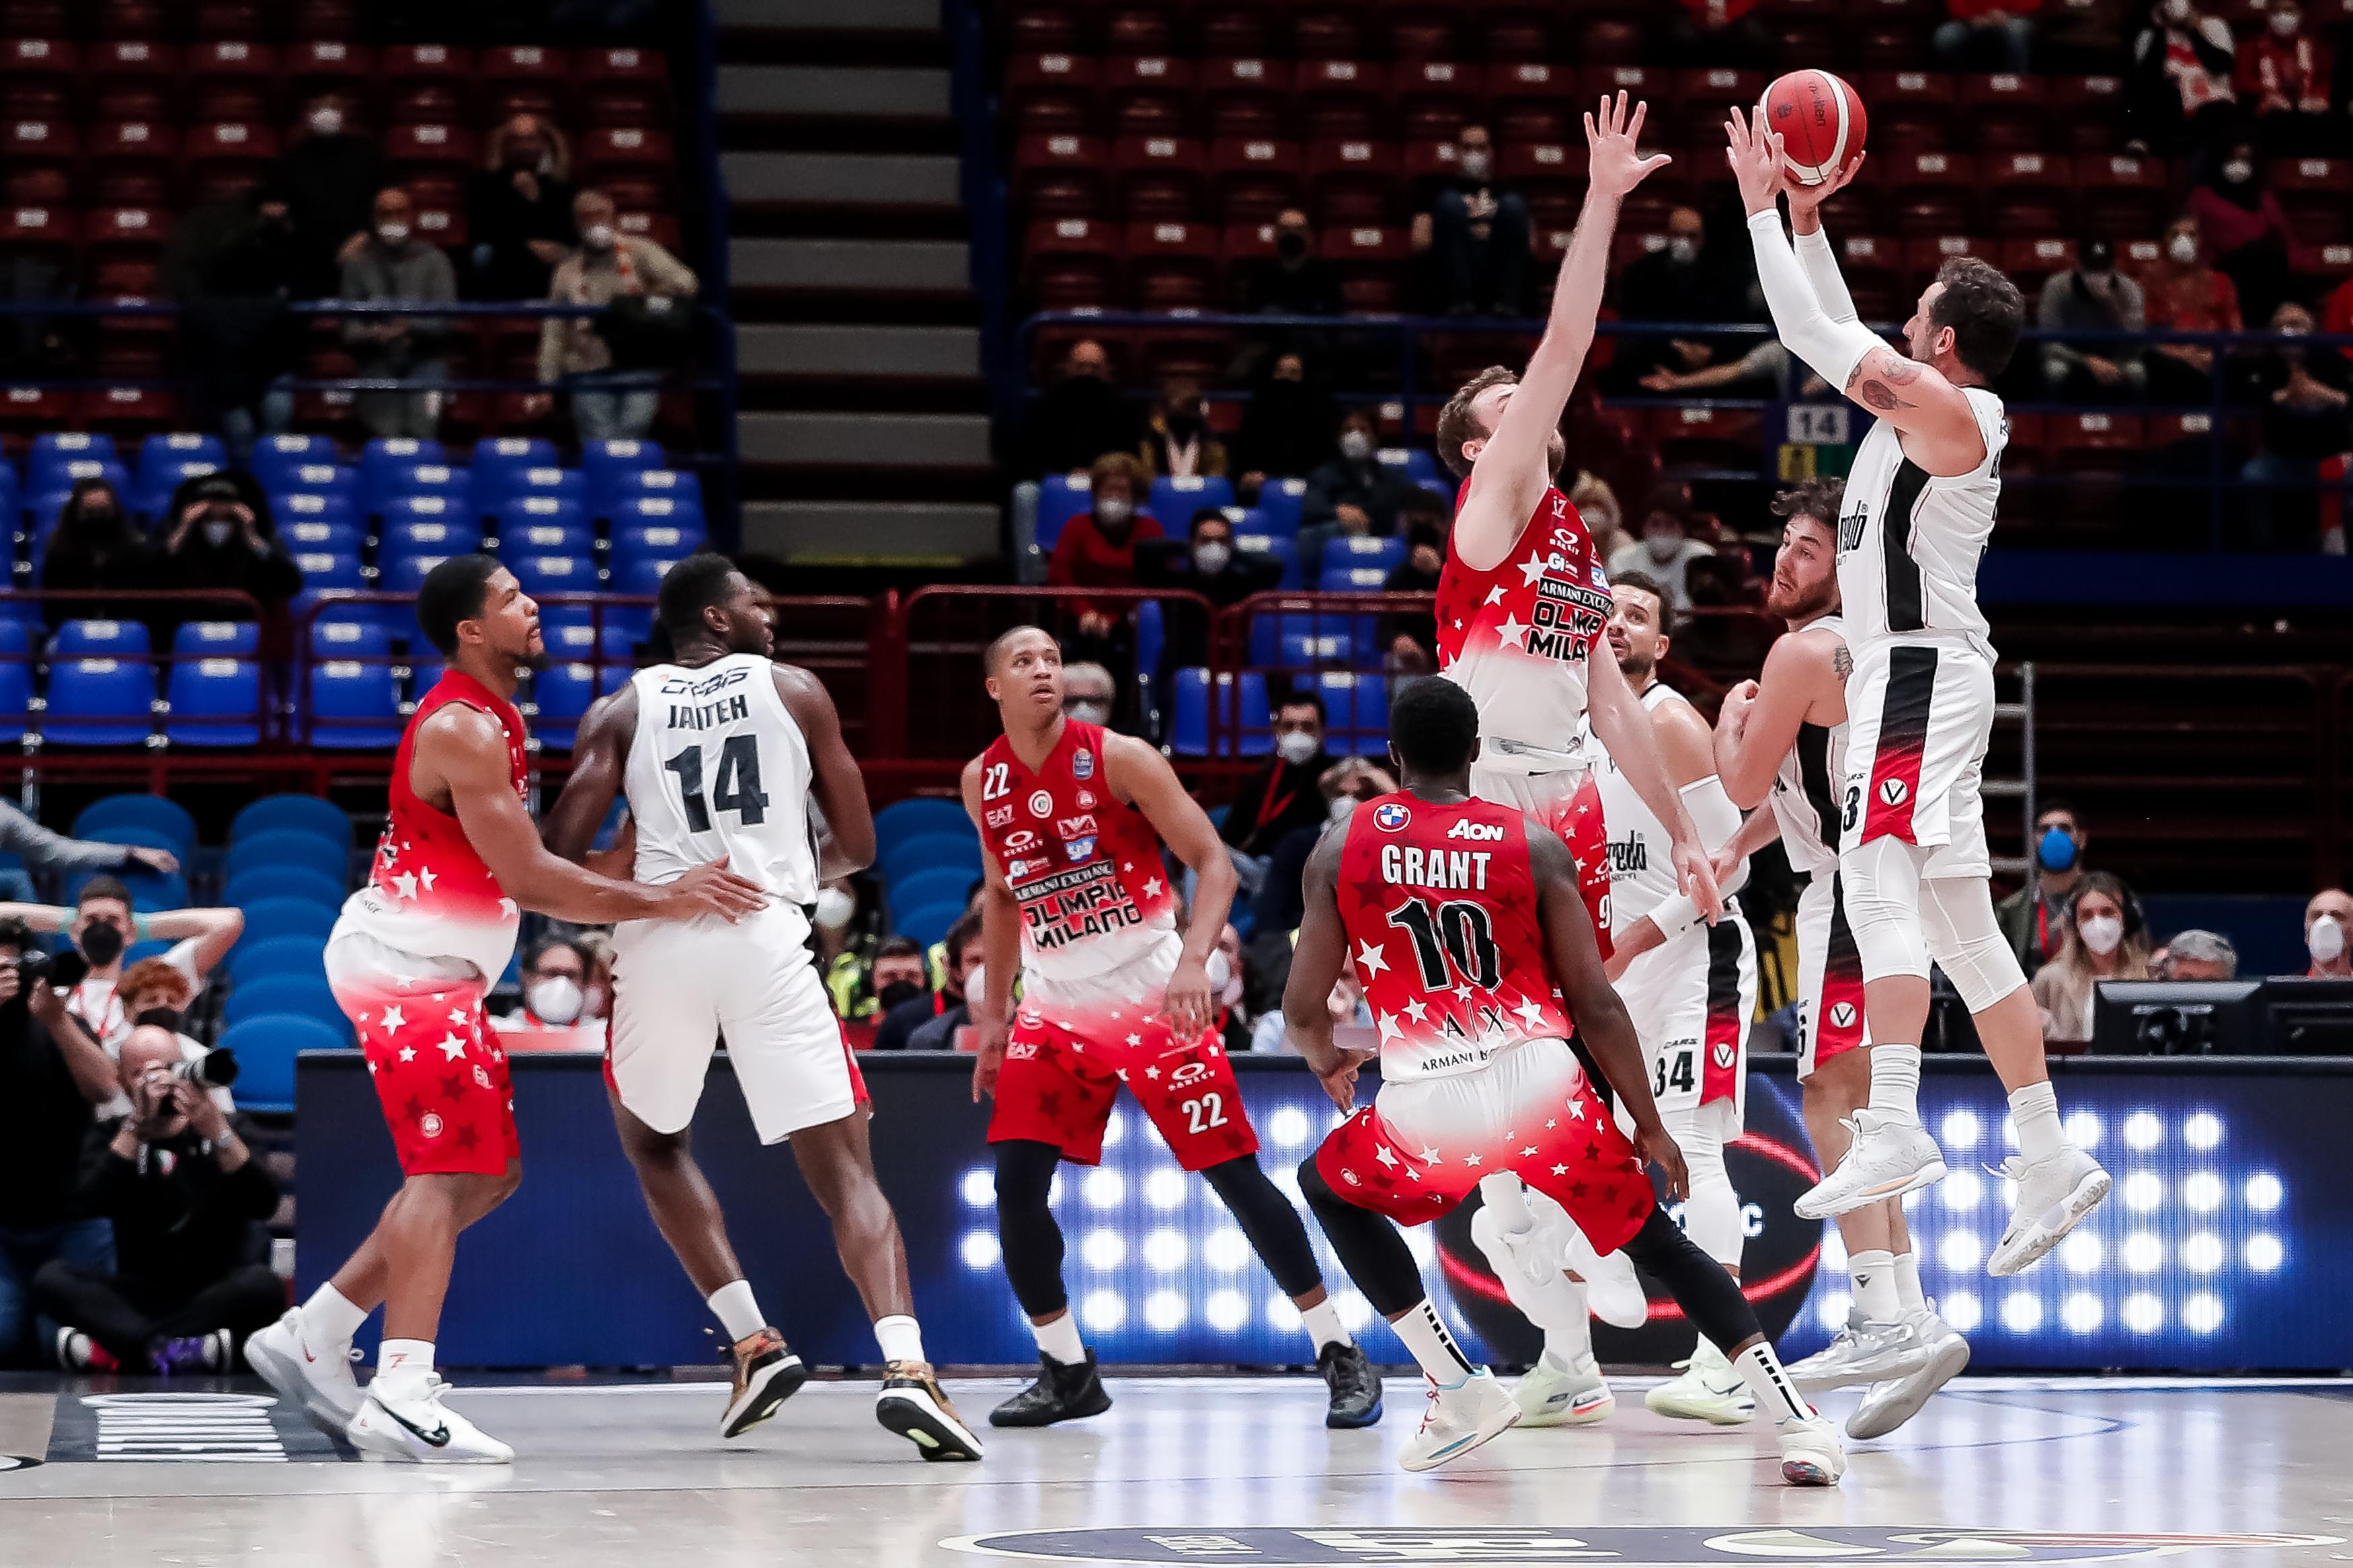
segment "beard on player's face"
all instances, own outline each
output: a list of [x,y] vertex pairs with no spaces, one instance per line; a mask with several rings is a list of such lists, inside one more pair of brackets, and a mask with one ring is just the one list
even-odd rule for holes
[[1768,588],[1766,607],[1769,615],[1787,620],[1810,619],[1829,612],[1836,603],[1838,588],[1835,574],[1828,574],[1809,583],[1784,570],[1777,570]]

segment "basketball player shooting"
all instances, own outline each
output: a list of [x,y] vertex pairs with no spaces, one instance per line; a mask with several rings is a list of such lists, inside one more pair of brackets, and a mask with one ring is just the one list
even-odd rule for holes
[[[1743,199],[1761,286],[1782,343],[1879,420],[1857,448],[1840,521],[1839,578],[1852,669],[1847,684],[1848,742],[1841,815],[1840,876],[1862,962],[1870,1045],[1870,1102],[1853,1115],[1853,1142],[1836,1169],[1795,1205],[1802,1217],[1829,1217],[1931,1184],[1946,1174],[1940,1150],[1919,1121],[1917,1097],[1932,958],[1963,997],[2008,1096],[2021,1151],[2003,1173],[2017,1184],[2017,1206],[1987,1266],[1994,1277],[2012,1275],[2046,1255],[2109,1191],[2109,1174],[2066,1138],[2048,1072],[2038,1008],[1992,911],[1980,784],[1994,710],[1993,654],[1975,593],[1976,570],[1993,530],[2008,421],[1988,383],[2007,366],[2023,321],[2023,300],[2000,271],[1971,257],[1947,258],[1904,327],[1904,349],[1888,346],[1859,321],[1821,223],[1820,205],[1861,169],[1862,154],[1811,187],[1794,179],[1779,137],[1736,110],[1727,121],[1727,158]],[[1788,195],[1796,247],[1783,233],[1776,201]]]

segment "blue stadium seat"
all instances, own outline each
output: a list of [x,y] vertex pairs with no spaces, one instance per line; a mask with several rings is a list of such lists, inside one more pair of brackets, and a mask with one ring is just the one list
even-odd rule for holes
[[428,651],[414,658],[409,683],[412,700],[419,700],[437,685],[446,670],[446,664],[437,654]]
[[624,477],[633,472],[666,467],[666,455],[659,444],[649,440],[607,439],[583,442],[582,463],[591,495],[601,509],[620,498]]
[[1174,677],[1170,712],[1169,744],[1175,754],[1196,757],[1208,755],[1209,720],[1209,673],[1199,666],[1178,668]]
[[350,892],[343,877],[332,875],[307,866],[274,864],[250,866],[227,879],[223,890],[223,902],[238,908],[267,898],[300,898],[338,909]]
[[612,497],[617,503],[634,496],[649,496],[692,500],[700,507],[702,499],[699,478],[694,472],[664,468],[643,468],[620,471],[612,477]]
[[530,527],[550,526],[591,532],[589,510],[576,500],[548,495],[512,496],[495,508],[502,546],[510,536]]
[[311,632],[311,651],[313,658],[355,659],[389,654],[392,643],[387,630],[378,620],[348,618],[333,611],[326,611],[312,625]]
[[[639,595],[657,595],[662,578],[681,556],[675,555],[633,556],[626,561],[617,561],[612,588],[616,594]],[[607,625],[614,624],[609,616]]]
[[965,911],[965,904],[962,898],[952,901],[942,900],[900,913],[894,911],[892,924],[895,934],[905,936],[926,950],[944,940],[948,930]]
[[1161,602],[1155,599],[1138,602],[1134,611],[1135,638],[1135,665],[1140,681],[1150,681],[1158,671],[1166,647],[1166,610]]
[[1325,544],[1321,569],[1327,572],[1337,566],[1363,569],[1378,568],[1385,575],[1405,561],[1409,550],[1409,542],[1402,536],[1383,537],[1340,534],[1330,539]]
[[612,559],[617,569],[624,563],[644,558],[679,559],[702,550],[707,540],[702,520],[698,517],[678,523],[658,526],[615,526],[612,536]]
[[597,684],[599,696],[610,695],[628,684],[634,672],[627,666],[609,665],[599,668]]
[[304,589],[296,601],[298,607],[306,607],[329,590],[360,591],[365,587],[363,567],[356,552],[329,551],[301,551],[292,557],[304,577]]
[[58,525],[62,509],[71,498],[71,488],[44,488],[24,500],[21,515],[24,528],[37,543],[44,544]]
[[29,629],[21,621],[0,621],[0,742],[20,742],[25,733],[33,696],[32,667],[26,651],[29,646]]
[[292,544],[311,542],[316,536],[305,536],[292,531],[304,524],[322,524],[355,530],[358,517],[350,495],[337,492],[286,491],[269,495],[273,518],[281,534]]
[[642,639],[634,635],[631,628],[607,621],[602,629],[599,641],[601,658],[607,662],[618,662],[625,665],[634,665],[637,656],[637,646]]
[[504,496],[488,499],[478,497],[486,505],[494,505],[501,500],[515,499],[545,499],[575,501],[586,507],[587,500],[587,488],[584,475],[578,470],[563,468],[550,464],[512,470],[504,475],[510,486]]
[[325,933],[280,936],[256,942],[242,942],[234,949],[225,966],[231,982],[241,984],[275,974],[300,974],[322,972]]
[[232,821],[229,838],[232,846],[265,832],[300,832],[324,838],[348,850],[353,835],[352,818],[342,808],[319,796],[283,792],[260,798],[241,808]]
[[[444,521],[388,515],[384,527],[378,566],[409,556],[429,556],[437,561],[479,550],[482,542],[479,520],[469,514],[453,514]],[[408,500],[426,499],[438,501],[444,498],[403,498]]]
[[1335,632],[1283,632],[1279,639],[1276,663],[1285,667],[1305,667],[1322,664],[1345,664],[1352,658],[1354,652],[1353,640],[1345,630]]
[[[449,557],[448,552],[408,552],[395,551],[386,556],[379,579],[383,592],[414,595],[418,593],[427,574]],[[406,606],[375,605],[361,607],[371,618],[377,619],[396,635],[406,635],[412,621]]]
[[362,488],[362,505],[380,515],[390,501],[399,496],[431,495],[446,497],[462,505],[471,505],[470,477],[466,469],[436,463],[414,463],[387,467],[366,477]]
[[[598,694],[596,688],[597,668],[590,662],[556,662],[533,675],[531,691],[535,709],[532,716],[532,732],[548,749],[568,752],[575,742],[578,723]],[[593,636],[590,627],[566,628]]]
[[982,867],[981,842],[966,819],[961,832],[928,832],[896,841],[887,852],[878,852],[878,861],[886,884],[895,889],[903,882],[937,869],[965,868],[970,875],[978,875]]
[[312,666],[310,675],[308,700],[311,745],[332,749],[364,749],[396,746],[399,739],[401,713],[392,670],[385,664],[336,660]]
[[1440,469],[1434,453],[1420,447],[1407,448],[1385,447],[1377,451],[1377,460],[1385,468],[1402,471],[1405,477],[1418,484],[1440,477]]
[[1295,540],[1291,537],[1269,533],[1238,532],[1234,538],[1237,551],[1260,553],[1277,563],[1282,571],[1275,586],[1283,589],[1296,589],[1300,583],[1300,562]]
[[176,630],[172,649],[175,657],[253,658],[259,653],[259,629],[258,623],[237,621],[203,621],[183,623]]
[[144,658],[151,653],[149,629],[143,622],[129,620],[77,619],[65,622],[59,628],[50,648],[51,657],[87,657]]
[[1240,732],[1235,749],[1241,756],[1261,756],[1272,753],[1273,746],[1266,678],[1261,670],[1245,670],[1234,675],[1220,674],[1220,685],[1230,679],[1233,683],[1229,711]]
[[1382,590],[1388,575],[1388,569],[1377,566],[1327,565],[1321,574],[1318,582],[1319,591],[1327,593],[1377,592]]
[[206,657],[174,660],[167,680],[165,736],[172,744],[198,747],[251,747],[259,743],[262,699],[259,664],[250,658]]
[[178,460],[209,461],[218,466],[227,466],[227,453],[218,436],[195,432],[175,432],[148,436],[141,445],[140,468],[142,474],[152,471],[157,464]]
[[448,457],[441,443],[436,439],[406,437],[396,438],[371,438],[363,448],[358,464],[364,488],[381,489],[385,476],[417,465],[448,466]]
[[50,466],[28,465],[26,489],[37,496],[70,491],[75,485],[87,479],[101,479],[110,483],[128,505],[135,504],[139,495],[127,470],[119,462],[80,459]]
[[248,1018],[269,1015],[291,1015],[317,1019],[337,1028],[348,1030],[348,1024],[336,1003],[324,973],[289,973],[251,979],[236,984],[222,1008],[223,1026],[230,1028]]
[[1254,510],[1259,513],[1265,531],[1296,536],[1300,527],[1306,481],[1298,478],[1279,479],[1270,478],[1262,484]]
[[1072,518],[1092,509],[1091,479],[1085,475],[1059,474],[1047,476],[1040,483],[1040,496],[1036,523],[1036,542],[1040,550],[1050,554],[1063,527]]
[[357,555],[364,545],[364,536],[353,521],[343,520],[332,521],[300,521],[280,524],[279,535],[292,553],[335,553]]
[[332,462],[336,460],[336,448],[332,438],[322,435],[301,435],[281,434],[262,437],[256,442],[252,462],[257,471],[264,463],[307,462]]
[[501,520],[499,539],[499,558],[510,563],[522,556],[559,555],[594,557],[595,539],[585,520],[569,523],[534,521],[526,523]]
[[[342,839],[324,830],[324,823],[317,817],[301,826],[256,826],[242,835],[234,835],[224,869],[231,880],[249,871],[269,868],[302,868],[315,871],[343,886],[348,878],[351,857],[348,816]],[[340,903],[340,893],[328,901]]]
[[331,461],[301,458],[266,463],[257,456],[253,472],[267,494],[274,499],[281,494],[301,493],[339,497],[356,506],[361,496],[357,469]]
[[705,519],[700,500],[666,495],[638,495],[625,498],[609,507],[598,509],[598,514],[607,517],[616,528],[676,526],[702,530]]
[[970,820],[960,801],[934,797],[909,797],[881,808],[874,816],[878,852],[892,844],[921,834],[971,830]]
[[955,865],[918,872],[891,886],[889,897],[892,910],[918,909],[931,904],[951,904],[960,911],[965,905],[972,884],[982,875],[978,865]]
[[71,822],[70,836],[80,838],[105,838],[110,828],[137,828],[164,836],[165,845],[185,860],[195,844],[197,833],[194,817],[181,803],[161,795],[127,793],[103,797],[82,809]]
[[597,657],[598,639],[595,627],[589,624],[562,624],[552,626],[543,623],[543,638],[551,657],[556,659],[581,662],[593,662]]
[[187,480],[222,471],[226,465],[223,461],[200,458],[170,459],[152,465],[143,464],[133,492],[125,499],[134,510],[153,522],[161,521],[177,488]]
[[537,554],[509,557],[507,563],[525,593],[537,599],[550,595],[597,593],[601,586],[596,563],[590,557],[569,554]]
[[1387,743],[1389,685],[1385,676],[1326,671],[1317,677],[1316,688],[1325,700],[1328,732],[1334,737],[1332,750],[1378,756]]
[[1146,510],[1160,521],[1169,537],[1180,538],[1187,536],[1191,516],[1207,506],[1222,509],[1235,505],[1231,481],[1221,477],[1159,477],[1152,479]]
[[117,461],[117,449],[111,436],[101,433],[66,432],[46,432],[35,437],[26,459],[29,471],[80,460]]
[[280,1014],[249,1017],[223,1031],[216,1047],[233,1051],[241,1068],[235,1093],[241,1109],[288,1113],[295,1110],[295,1061],[301,1051],[349,1049],[353,1042],[348,1026],[340,1030],[314,1016]]
[[153,732],[154,672],[145,658],[91,658],[57,660],[51,666],[42,733],[47,742],[53,745],[117,746],[144,744]]
[[425,522],[466,527],[478,538],[480,522],[472,507],[463,498],[444,492],[395,494],[387,497],[376,510],[386,525],[403,522]]
[[559,460],[554,443],[543,438],[509,437],[487,438],[477,442],[470,458],[477,500],[487,510],[495,510],[507,497],[517,492],[512,475],[526,468],[555,466]]

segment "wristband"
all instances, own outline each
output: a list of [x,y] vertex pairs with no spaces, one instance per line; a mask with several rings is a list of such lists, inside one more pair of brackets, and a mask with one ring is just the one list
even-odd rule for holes
[[134,911],[132,916],[134,934],[134,940],[142,942],[150,939],[150,923],[149,917],[143,913]]

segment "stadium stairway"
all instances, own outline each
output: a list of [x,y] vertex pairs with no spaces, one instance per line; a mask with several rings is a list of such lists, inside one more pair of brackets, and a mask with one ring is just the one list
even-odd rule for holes
[[832,0],[720,0],[717,101],[732,235],[730,263],[744,405],[738,428],[744,487],[744,541],[747,549],[801,563],[949,564],[997,555],[1000,482],[995,478],[950,98],[949,49],[934,0],[866,0],[846,10]]

